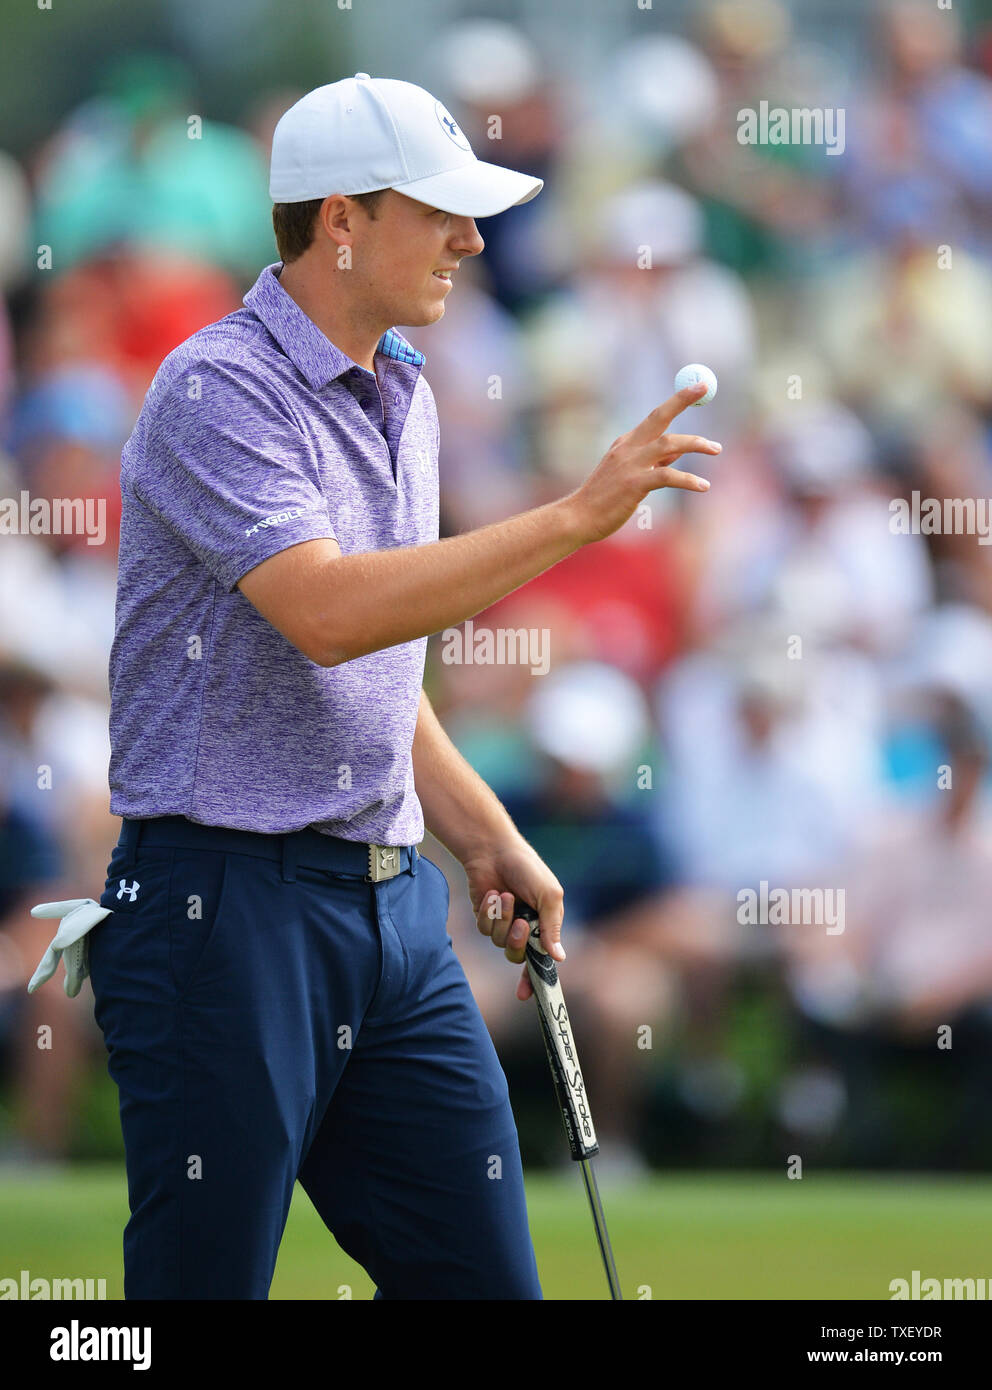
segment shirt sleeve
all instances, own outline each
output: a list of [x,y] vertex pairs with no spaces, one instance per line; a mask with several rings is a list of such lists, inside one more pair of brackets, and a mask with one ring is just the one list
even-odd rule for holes
[[321,483],[316,452],[292,410],[275,389],[243,364],[213,360],[196,363],[168,386],[148,426],[138,465],[132,465],[126,477],[137,498],[171,528],[225,589],[232,590],[243,575],[275,553],[307,540],[335,537]]

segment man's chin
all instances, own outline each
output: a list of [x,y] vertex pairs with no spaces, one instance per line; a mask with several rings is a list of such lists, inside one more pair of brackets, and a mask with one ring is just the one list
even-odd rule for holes
[[445,304],[443,300],[426,303],[422,301],[415,305],[408,305],[404,311],[405,317],[394,317],[391,322],[410,327],[426,327],[438,321],[445,315]]

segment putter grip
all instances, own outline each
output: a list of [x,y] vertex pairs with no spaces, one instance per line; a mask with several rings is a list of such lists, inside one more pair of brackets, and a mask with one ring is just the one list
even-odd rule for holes
[[542,1033],[572,1158],[576,1160],[588,1159],[599,1151],[576,1048],[555,961],[544,949],[540,941],[537,912],[518,898],[514,899],[514,916],[528,921],[531,929],[526,951],[527,969],[537,1004]]

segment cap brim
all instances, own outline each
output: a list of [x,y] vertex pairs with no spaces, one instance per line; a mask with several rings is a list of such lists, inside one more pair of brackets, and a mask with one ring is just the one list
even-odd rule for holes
[[495,215],[535,197],[543,188],[543,180],[490,163],[475,160],[457,168],[404,184],[392,185],[394,190],[421,202],[456,215],[478,218]]

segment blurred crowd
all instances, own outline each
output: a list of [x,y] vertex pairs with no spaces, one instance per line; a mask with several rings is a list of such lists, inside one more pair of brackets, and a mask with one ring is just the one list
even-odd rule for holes
[[[426,330],[399,326],[424,354],[441,421],[442,534],[455,534],[544,503],[579,485],[614,439],[669,396],[679,367],[701,361],[718,374],[719,396],[684,427],[723,441],[723,456],[690,465],[713,481],[706,497],[661,490],[612,538],[579,552],[474,620],[481,627],[550,633],[551,669],[445,662],[440,639],[430,644],[426,685],[444,725],[566,887],[567,991],[607,1168],[622,1176],[654,1162],[784,1163],[793,1152],[840,1164],[971,1167],[987,1158],[992,1022],[992,834],[987,795],[992,712],[992,565],[981,535],[894,527],[893,500],[992,497],[992,34],[963,31],[959,11],[912,0],[868,6],[859,66],[810,41],[781,0],[704,0],[678,35],[653,22],[603,55],[599,82],[576,84],[521,30],[493,20],[459,21],[438,37],[434,86],[484,158],[544,177],[541,197],[479,225],[487,251],[463,265],[442,321]],[[235,309],[275,250],[265,189],[274,121],[303,91],[268,90],[237,128],[209,120],[190,138],[189,113],[207,98],[179,59],[132,52],[108,65],[94,93],[22,161],[0,153],[0,497],[103,499],[106,535],[0,535],[0,1154],[58,1159],[77,1147],[79,1078],[103,1063],[89,1011],[50,985],[29,1000],[23,988],[51,934],[27,909],[44,898],[98,896],[118,826],[108,811],[107,666],[113,623],[119,456],[160,359],[195,329]],[[459,866],[428,838],[453,885],[451,931],[510,1077],[527,1159],[554,1162],[561,1150],[533,1011],[514,1000],[514,970],[476,933]],[[845,110],[847,147],[739,143],[737,112],[761,105]],[[839,891],[843,923],[742,921],[741,894],[759,888]],[[53,1026],[57,1066],[37,1046],[42,1025]]]

